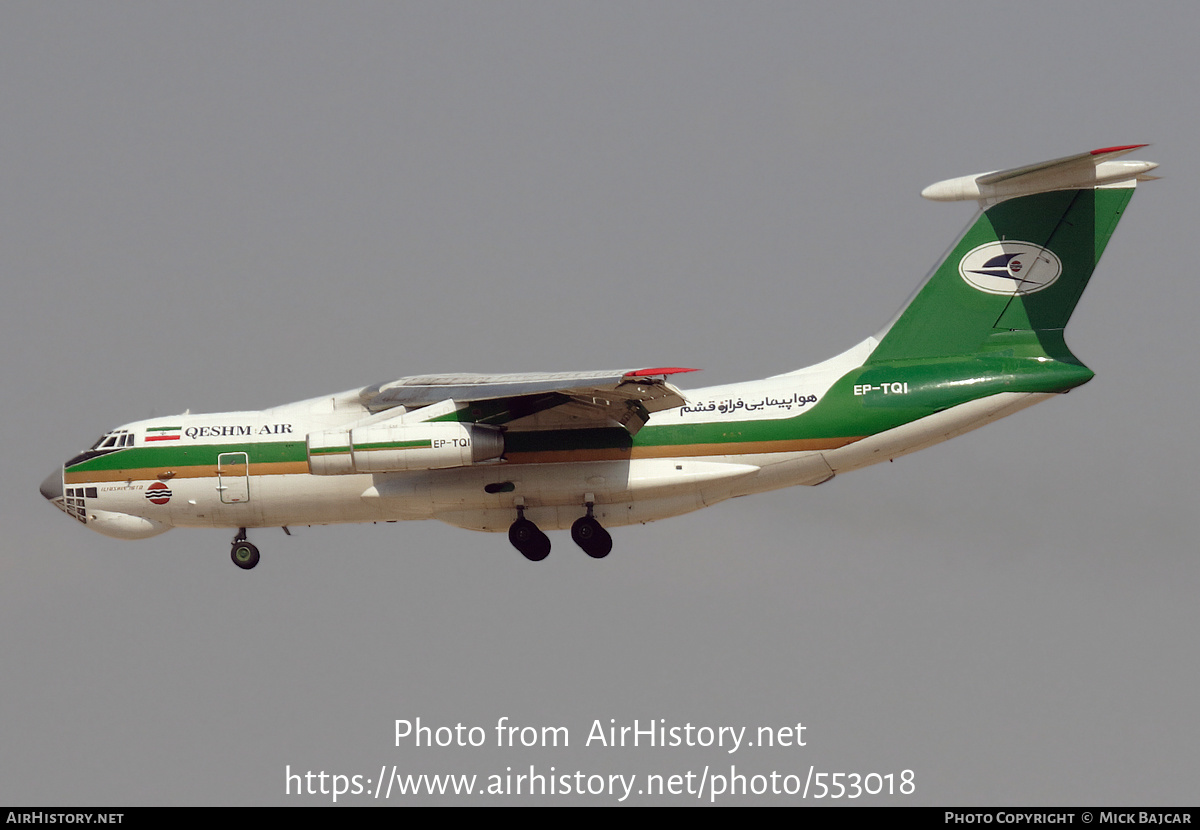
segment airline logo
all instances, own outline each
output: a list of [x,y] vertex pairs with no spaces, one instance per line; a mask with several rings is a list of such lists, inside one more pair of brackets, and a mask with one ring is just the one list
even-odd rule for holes
[[148,486],[145,495],[146,499],[154,504],[160,505],[168,503],[172,495],[172,491],[166,483],[160,482],[156,482]]
[[1062,263],[1054,253],[1045,247],[1026,242],[1007,240],[981,245],[967,253],[959,263],[959,273],[966,282],[976,289],[992,294],[1011,296],[1031,294],[1045,289],[1057,281],[1062,272]]
[[175,441],[181,439],[182,426],[161,426],[148,428],[147,427],[145,440],[148,442],[163,441]]

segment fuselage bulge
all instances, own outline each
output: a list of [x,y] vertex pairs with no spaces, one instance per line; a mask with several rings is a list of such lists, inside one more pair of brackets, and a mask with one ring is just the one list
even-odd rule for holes
[[481,531],[504,531],[528,559],[543,559],[550,546],[542,531],[572,528],[572,538],[591,556],[605,556],[612,544],[604,528],[648,522],[693,511],[733,497],[797,485],[810,485],[947,440],[1089,381],[1093,373],[1067,349],[1062,332],[1134,190],[1155,164],[1117,160],[1136,147],[1113,147],[1030,166],[946,181],[925,189],[930,199],[978,201],[978,216],[905,306],[883,330],[824,363],[766,379],[681,391],[668,379],[688,370],[670,367],[563,373],[417,376],[263,410],[153,418],[116,428],[45,480],[40,492],[69,515],[99,533],[125,539],[150,538],[174,527],[237,528],[232,558],[243,567],[254,567],[259,553],[246,540],[247,528],[427,519]]

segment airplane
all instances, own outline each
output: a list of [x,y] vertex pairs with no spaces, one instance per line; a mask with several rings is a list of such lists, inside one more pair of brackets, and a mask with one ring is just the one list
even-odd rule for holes
[[760,380],[682,391],[669,380],[692,369],[669,366],[563,373],[417,375],[259,411],[180,415],[137,421],[112,430],[50,475],[39,488],[45,498],[90,529],[121,539],[147,539],[175,527],[236,528],[230,559],[242,569],[255,568],[261,556],[247,529],[301,525],[433,519],[477,531],[506,532],[512,545],[531,562],[545,559],[552,545],[544,531],[565,529],[588,556],[603,559],[613,548],[607,527],[645,523],[697,510],[731,498],[790,486],[822,484],[837,475],[923,449],[1075,388],[1094,376],[1064,343],[1064,329],[1137,185],[1158,165],[1122,158],[1145,144],[1108,147],[1045,162],[937,182],[921,193],[933,201],[977,201],[976,217],[895,317],[879,332],[823,363]]

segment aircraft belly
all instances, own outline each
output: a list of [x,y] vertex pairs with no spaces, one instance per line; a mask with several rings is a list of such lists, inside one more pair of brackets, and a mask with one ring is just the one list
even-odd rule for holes
[[734,482],[757,473],[758,467],[740,458],[735,461],[698,460],[693,458],[657,458],[653,459],[637,459],[626,462],[597,462],[586,464],[545,465],[561,469],[543,471],[535,466],[532,484],[543,500],[552,501],[565,489],[576,491],[567,495],[566,502],[576,504],[580,502],[579,491],[592,492],[599,500],[601,496],[611,499],[658,497],[695,492],[710,491],[715,494],[732,488]]
[[[607,528],[650,522],[695,511],[724,499],[707,500],[699,491],[666,497],[595,505],[594,516]],[[515,510],[507,509],[446,510],[437,512],[433,518],[458,527],[489,532],[502,532],[507,530],[515,517]],[[569,529],[575,520],[584,515],[583,505],[550,505],[527,508],[524,514],[544,531]]]
[[514,498],[521,496],[529,507],[556,505],[581,506],[588,493],[596,503],[633,501],[693,493],[710,492],[716,494],[731,490],[735,482],[756,473],[759,468],[740,459],[726,463],[688,458],[656,458],[625,461],[515,465],[507,470],[506,479],[514,483],[514,490],[498,506],[515,506]]
[[759,456],[737,456],[739,460],[757,464],[760,468],[757,474],[738,482],[732,495],[739,496],[794,486],[810,486],[822,483],[833,477],[834,473],[821,452],[807,451],[795,453],[781,453]]
[[412,518],[427,518],[438,512],[460,509],[514,509],[520,497],[528,507],[582,505],[589,492],[597,503],[632,500],[690,492],[720,493],[731,489],[735,481],[756,474],[758,467],[739,459],[727,463],[689,458],[675,459],[668,458],[570,463],[494,465],[417,473],[376,475],[373,483],[362,495],[364,500],[386,502],[388,511],[402,511]]
[[[745,463],[746,456],[740,456],[734,461],[686,458],[641,459],[623,462],[589,462],[495,467],[480,479],[478,471],[455,471],[461,488],[448,488],[446,480],[438,481],[432,517],[461,527],[495,532],[507,530],[516,515],[516,498],[523,498],[527,517],[546,530],[569,528],[583,513],[585,498],[592,496],[595,517],[607,527],[647,522],[693,511],[731,497],[740,483],[759,472],[758,466]],[[513,491],[481,498],[484,480],[512,482]]]
[[967,402],[892,429],[876,434],[844,447],[823,452],[824,457],[833,471],[839,474],[905,455],[950,439],[1055,396],[1055,393],[1028,393],[1006,392]]

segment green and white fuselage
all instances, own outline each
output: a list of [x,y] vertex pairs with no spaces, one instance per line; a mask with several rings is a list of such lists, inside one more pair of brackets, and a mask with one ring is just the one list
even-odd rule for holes
[[679,515],[733,497],[789,486],[819,484],[833,476],[930,446],[1087,382],[1093,373],[1067,349],[1062,332],[1135,188],[1154,164],[1115,160],[1133,148],[1120,147],[933,185],[923,194],[930,198],[978,200],[982,211],[896,318],[878,334],[825,363],[766,379],[681,392],[667,380],[677,368],[555,374],[419,376],[260,411],[175,416],[135,422],[113,431],[42,484],[42,494],[92,529],[120,538],[144,538],[174,527],[247,528],[433,518],[466,528],[514,533],[518,516],[548,530],[578,527],[584,512],[603,526],[627,525]]

